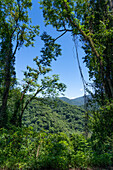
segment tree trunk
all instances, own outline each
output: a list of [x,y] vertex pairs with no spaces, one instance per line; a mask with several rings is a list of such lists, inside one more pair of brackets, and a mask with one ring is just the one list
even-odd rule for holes
[[0,127],[2,127],[6,126],[8,118],[7,111],[7,105],[9,92],[11,81],[11,75],[10,71],[11,63],[11,56],[7,56],[6,59],[6,64],[4,70],[5,70],[5,74],[4,87],[2,88],[4,88],[3,92],[2,103],[0,110],[0,118],[1,122],[0,123]]

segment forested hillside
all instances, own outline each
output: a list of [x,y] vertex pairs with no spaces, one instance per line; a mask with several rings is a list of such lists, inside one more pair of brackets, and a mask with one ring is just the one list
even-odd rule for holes
[[24,114],[23,119],[23,125],[28,127],[31,126],[37,131],[46,130],[49,132],[53,133],[54,132],[63,132],[68,134],[70,133],[74,133],[78,131],[83,132],[84,130],[84,119],[85,113],[83,109],[79,107],[70,105],[67,103],[57,98],[55,100],[40,98],[35,98],[30,104]]
[[[26,170],[30,169],[37,170],[59,170],[82,169],[88,170],[90,169],[113,170],[113,0],[42,0],[38,1],[44,18],[40,17],[40,12],[32,8],[35,0],[0,0],[0,170]],[[79,105],[83,104],[83,98],[71,100],[65,98],[61,98],[67,102],[62,101],[56,97],[63,95],[66,90],[66,85],[60,82],[58,74],[52,74],[52,61],[56,62],[57,58],[63,54],[60,42],[61,38],[71,32],[71,37],[74,45],[73,50],[73,56],[76,56],[77,68],[79,68],[80,76],[84,90],[84,94],[85,98],[84,103],[84,110],[80,107],[69,104],[74,104]],[[27,50],[25,64],[26,68],[23,72],[22,80],[18,80],[16,66],[17,60],[20,56],[17,55],[18,50],[26,50]],[[30,45],[32,48],[39,37],[40,41],[36,45],[42,44],[39,51],[36,55],[32,52],[34,64],[31,66],[27,63],[29,58],[28,56]],[[85,80],[84,73],[81,62],[83,62],[87,68],[90,82]],[[20,70],[24,60],[24,56],[22,53],[22,60],[19,68]],[[43,19],[45,26],[37,25]],[[52,27],[56,34],[50,35],[52,30],[48,30]],[[91,95],[91,101],[87,100],[87,95]],[[81,56],[80,48],[85,52]],[[60,61],[57,67],[61,68]],[[70,72],[70,67],[65,68]],[[32,10],[33,17],[29,11]],[[43,98],[36,98],[40,95]],[[67,38],[65,42],[69,44]],[[49,24],[49,29],[46,29]],[[67,58],[64,55],[64,60]]]
[[85,105],[84,104],[84,96],[80,97],[74,99],[70,99],[65,97],[60,97],[60,99],[72,105],[81,106]]

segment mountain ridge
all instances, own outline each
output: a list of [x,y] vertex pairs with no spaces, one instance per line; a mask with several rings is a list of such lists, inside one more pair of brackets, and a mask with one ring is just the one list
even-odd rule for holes
[[82,97],[73,98],[75,99],[70,99],[67,97],[60,97],[61,100],[71,105],[82,106],[84,105],[84,96],[80,96]]

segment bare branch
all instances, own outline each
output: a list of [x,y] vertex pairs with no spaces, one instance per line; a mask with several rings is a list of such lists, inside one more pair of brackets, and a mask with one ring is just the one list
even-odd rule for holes
[[69,29],[65,29],[59,30],[57,29],[58,32],[67,31],[73,31]]
[[53,40],[55,41],[64,35],[67,31],[67,30],[55,39]]

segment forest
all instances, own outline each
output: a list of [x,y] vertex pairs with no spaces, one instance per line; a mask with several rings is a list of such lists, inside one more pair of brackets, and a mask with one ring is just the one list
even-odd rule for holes
[[[33,0],[0,0],[0,169],[11,170],[16,169],[59,170],[92,169],[97,170],[102,169],[113,170],[113,1],[111,0],[36,0],[40,5],[40,9],[42,12],[45,25],[53,27],[60,35],[54,38],[45,31],[40,35],[40,26],[38,22],[34,26],[31,19],[28,11],[32,10]],[[69,99],[65,97],[59,98],[58,95],[63,95],[66,90],[66,84],[60,82],[59,75],[55,74],[48,76],[48,73],[52,73],[52,61],[57,62],[58,57],[62,55],[62,46],[56,42],[70,31],[75,47],[78,66],[84,89],[84,97],[79,99],[79,101]],[[35,67],[31,67],[26,63],[26,69],[23,73],[23,80],[19,81],[17,78],[16,66],[17,52],[24,47],[28,49],[31,45],[35,50],[35,44],[36,38],[40,38],[42,42],[43,46],[40,50],[40,56],[36,56],[33,60]],[[86,82],[80,62],[78,51],[77,41],[81,42],[85,54],[81,61],[87,66],[90,83]],[[41,97],[37,97],[40,93]]]

